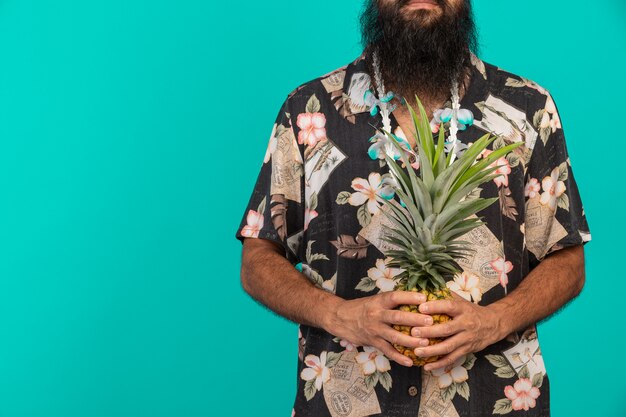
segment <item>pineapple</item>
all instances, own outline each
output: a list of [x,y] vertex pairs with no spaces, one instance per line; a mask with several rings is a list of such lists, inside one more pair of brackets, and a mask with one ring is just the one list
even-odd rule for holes
[[[382,131],[400,152],[406,171],[390,155],[385,158],[395,182],[394,188],[399,201],[395,199],[385,200],[385,213],[390,221],[384,228],[385,235],[383,239],[394,246],[384,254],[392,259],[390,266],[404,269],[395,290],[422,292],[430,300],[452,299],[452,295],[445,283],[463,270],[456,261],[471,252],[470,243],[459,239],[466,233],[483,224],[482,220],[474,215],[494,203],[498,198],[484,198],[468,196],[479,186],[498,176],[495,172],[499,167],[489,165],[522,143],[515,143],[493,151],[486,157],[477,159],[488,145],[497,138],[486,134],[468,147],[458,159],[454,160],[452,151],[446,155],[444,148],[444,127],[440,127],[438,139],[435,145],[426,113],[418,97],[416,96],[420,116],[407,104],[414,124],[419,162],[419,173],[410,166],[409,156],[390,132]],[[419,366],[438,360],[437,356],[425,358],[416,357],[412,349],[398,345],[394,345],[398,351],[413,360],[414,365]],[[433,319],[434,325],[451,320],[451,316],[434,314]],[[404,311],[418,312],[418,305],[402,305],[397,308]],[[394,329],[409,335],[411,327],[395,325]],[[432,345],[443,340],[434,338],[428,342]]]

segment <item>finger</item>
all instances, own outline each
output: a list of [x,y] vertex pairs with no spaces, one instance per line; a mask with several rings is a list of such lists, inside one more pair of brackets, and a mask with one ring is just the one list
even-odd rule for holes
[[467,354],[463,350],[458,349],[440,358],[437,361],[429,363],[424,366],[424,371],[430,371],[434,369],[443,368],[451,368],[454,363],[461,357]]
[[426,296],[422,293],[411,291],[389,291],[391,292],[386,292],[381,295],[381,298],[383,306],[388,309],[392,309],[400,305],[418,305],[426,301]]
[[[410,348],[415,348],[429,345],[428,344],[428,340],[426,339],[412,337],[396,330],[390,327],[386,326],[386,330],[381,332],[381,336],[386,340],[392,344],[404,346]],[[424,345],[424,341],[426,342]]]
[[403,366],[410,367],[413,365],[413,360],[403,355],[399,352],[388,342],[380,338],[380,342],[373,346],[378,349],[389,359],[394,361]]
[[433,324],[433,318],[429,315],[404,311],[396,310],[383,310],[381,317],[382,321],[389,324],[394,324],[408,326],[429,326]]
[[453,300],[460,301],[468,301],[465,299],[457,293],[455,291],[451,291],[451,292],[453,299]]
[[446,314],[453,317],[459,315],[464,311],[466,300],[461,301],[459,300],[435,300],[433,301],[429,301],[424,303],[419,306],[419,311],[424,314]]
[[456,334],[456,335],[435,344],[426,347],[422,347],[415,349],[416,356],[421,357],[426,357],[446,355],[451,352],[459,348],[465,344],[465,338],[460,334]]
[[436,324],[431,326],[417,327],[413,327],[411,330],[411,335],[415,337],[426,338],[439,338],[451,336],[458,333],[463,330],[459,320],[451,320],[444,323]]

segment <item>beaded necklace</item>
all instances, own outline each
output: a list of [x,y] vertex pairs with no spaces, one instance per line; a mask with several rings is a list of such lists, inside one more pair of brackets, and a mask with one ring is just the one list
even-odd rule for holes
[[[451,162],[464,150],[465,146],[458,141],[457,135],[459,128],[459,113],[463,111],[464,120],[464,124],[472,124],[473,120],[473,116],[469,110],[460,108],[460,103],[458,89],[458,82],[455,76],[451,89],[452,109],[439,109],[435,114],[438,112],[444,113],[448,110],[447,114],[441,114],[438,118],[443,122],[450,120],[449,136],[445,143],[446,152],[452,152],[451,158]],[[378,51],[374,50],[372,54],[372,61],[374,72],[374,79],[376,83],[378,97],[371,97],[369,101],[372,107],[371,114],[374,115],[380,111],[383,123],[383,127],[386,131],[391,132],[391,124],[390,113],[396,108],[389,103],[395,94],[390,91],[386,93],[384,83],[380,69]],[[387,142],[385,145],[385,151],[389,156],[393,155],[394,151],[392,143]]]

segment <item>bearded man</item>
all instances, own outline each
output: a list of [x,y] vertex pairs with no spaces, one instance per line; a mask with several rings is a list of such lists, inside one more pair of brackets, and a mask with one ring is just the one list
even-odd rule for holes
[[[243,241],[241,280],[244,289],[255,299],[282,316],[299,324],[298,386],[293,412],[297,416],[483,416],[497,414],[550,416],[549,385],[535,326],[581,292],[584,282],[583,246],[591,237],[572,171],[558,112],[550,92],[536,83],[483,61],[476,56],[476,33],[469,0],[370,0],[361,15],[364,52],[350,64],[305,83],[288,94],[276,119],[259,176],[236,237]],[[433,130],[449,129],[449,115],[456,119],[458,146],[446,150],[456,153],[488,132],[499,137],[485,153],[509,143],[524,142],[517,150],[497,161],[499,175],[478,190],[481,197],[497,197],[500,201],[479,213],[486,223],[463,238],[472,243],[472,255],[458,261],[464,272],[446,283],[455,295],[453,300],[428,300],[418,292],[394,291],[401,270],[389,266],[381,233],[383,199],[394,198],[378,129],[390,130],[415,150],[416,143],[406,103],[416,106],[415,94],[424,105]],[[440,356],[438,360],[420,368],[393,347],[396,343],[412,348],[418,357]],[[448,323],[433,324],[433,316],[441,313],[453,317]],[[419,305],[419,313],[397,310],[398,305]],[[393,324],[412,327],[410,336],[394,329]],[[428,344],[431,338],[446,338],[438,344]]]

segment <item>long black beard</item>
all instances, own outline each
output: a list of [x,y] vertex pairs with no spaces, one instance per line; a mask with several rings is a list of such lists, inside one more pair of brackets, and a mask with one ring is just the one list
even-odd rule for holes
[[415,95],[436,100],[443,100],[447,98],[454,79],[459,79],[470,63],[470,51],[477,53],[478,46],[476,29],[471,8],[470,0],[464,0],[457,11],[445,0],[437,0],[443,12],[436,20],[427,25],[423,23],[423,16],[430,10],[413,10],[413,20],[409,21],[402,15],[401,10],[410,0],[399,0],[393,4],[385,5],[380,9],[377,0],[368,0],[360,17],[362,41],[371,70],[371,52],[378,50],[381,71],[386,87],[412,102]]

